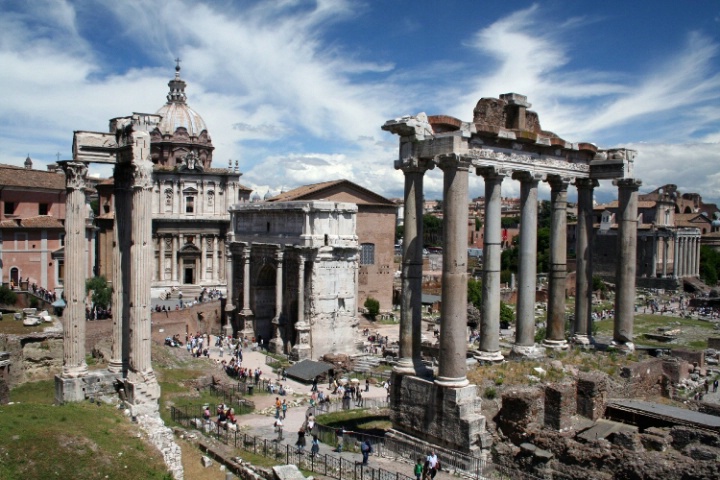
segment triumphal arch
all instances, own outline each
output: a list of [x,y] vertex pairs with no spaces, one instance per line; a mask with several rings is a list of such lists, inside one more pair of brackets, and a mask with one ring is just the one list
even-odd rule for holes
[[[73,142],[73,160],[61,163],[67,178],[65,256],[66,260],[65,295],[67,306],[63,314],[64,336],[64,353],[62,373],[56,377],[56,399],[58,403],[84,400],[88,397],[99,397],[115,388],[122,388],[134,415],[156,412],[160,389],[151,364],[151,285],[154,256],[152,237],[152,171],[150,133],[159,123],[161,116],[137,113],[130,116],[111,119],[109,133],[75,131]],[[84,237],[86,209],[86,180],[88,163],[114,164],[115,225],[113,247],[113,325],[111,358],[107,370],[89,371],[85,359],[85,275]]]
[[[399,156],[394,167],[404,172],[405,234],[403,249],[400,337],[400,360],[395,368],[392,388],[393,424],[391,435],[399,441],[412,442],[422,439],[439,446],[476,455],[489,447],[476,386],[470,384],[466,375],[469,361],[495,362],[504,360],[500,348],[501,186],[504,180],[520,182],[521,212],[516,333],[512,355],[524,358],[541,356],[546,348],[568,348],[565,332],[565,303],[567,222],[566,217],[568,187],[573,184],[578,193],[576,304],[572,341],[582,344],[590,343],[592,279],[591,246],[593,227],[593,191],[600,180],[613,180],[619,195],[619,251],[614,342],[619,349],[633,350],[632,336],[635,288],[637,198],[640,181],[633,176],[634,151],[622,148],[601,150],[591,143],[571,143],[541,128],[539,118],[523,95],[511,93],[495,98],[483,98],[476,104],[472,121],[466,122],[449,116],[421,114],[387,121],[382,128],[399,136]],[[442,170],[444,231],[440,349],[437,376],[433,379],[421,361],[421,316],[423,179],[426,172],[436,167]],[[479,354],[468,359],[467,336],[467,293],[468,179],[471,172],[483,177],[485,186],[483,298]],[[535,343],[536,260],[538,183],[547,182],[551,189],[551,266],[546,337],[540,346]]]

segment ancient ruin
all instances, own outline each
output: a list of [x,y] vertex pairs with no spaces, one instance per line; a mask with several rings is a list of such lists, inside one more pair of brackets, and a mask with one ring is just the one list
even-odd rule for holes
[[[592,263],[591,255],[593,192],[599,180],[613,179],[619,190],[617,291],[614,342],[619,349],[633,351],[632,335],[635,288],[637,197],[640,181],[633,176],[634,151],[626,149],[600,150],[591,143],[571,143],[541,128],[538,113],[532,112],[525,96],[511,93],[495,98],[482,98],[476,105],[472,122],[465,122],[449,116],[421,114],[388,121],[382,128],[399,136],[399,157],[394,166],[405,174],[405,235],[403,247],[400,341],[400,360],[395,368],[392,395],[394,436],[410,442],[419,437],[444,447],[479,455],[489,447],[475,387],[467,380],[467,243],[468,176],[471,170],[485,179],[485,201],[483,293],[479,362],[502,362],[499,344],[499,330],[501,231],[500,202],[502,181],[507,177],[521,182],[521,218],[516,337],[511,354],[521,358],[542,357],[545,348],[563,349],[568,347],[564,334],[564,311],[566,268],[566,232],[565,209],[568,185],[574,184],[578,191],[577,274],[574,342],[588,345],[590,338]],[[440,350],[437,378],[429,379],[420,355],[423,176],[436,166],[443,171],[443,257]],[[535,344],[535,319],[537,207],[538,183],[547,180],[552,190],[551,266],[547,337],[541,346]]]
[[262,338],[271,351],[288,354],[296,360],[319,358],[328,353],[348,353],[356,349],[355,336],[357,331],[358,245],[356,230],[357,205],[353,204],[322,201],[296,201],[237,205],[231,208],[233,233],[228,242],[229,299],[227,309],[239,309],[236,330],[249,337]]

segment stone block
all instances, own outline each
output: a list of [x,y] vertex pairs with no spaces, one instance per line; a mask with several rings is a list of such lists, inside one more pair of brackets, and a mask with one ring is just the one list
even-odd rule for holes
[[521,441],[526,435],[530,425],[535,423],[537,419],[544,418],[543,409],[543,391],[536,388],[527,388],[518,390],[511,390],[503,393],[502,400],[502,406],[495,419],[497,426],[501,429],[503,433],[514,441]]
[[640,435],[640,440],[643,446],[646,450],[662,452],[666,451],[668,448],[670,443],[670,439],[669,435],[661,435],[651,434],[646,432]]
[[272,467],[275,480],[305,480],[305,478],[296,465],[280,465]]
[[708,348],[714,349],[716,350],[720,350],[720,337],[709,337],[708,340]]
[[202,456],[201,458],[201,462],[203,467],[206,468],[210,467],[213,463],[211,459],[207,456]]
[[643,452],[644,448],[640,436],[634,432],[621,430],[613,434],[612,435],[611,441],[613,444],[634,452]]
[[9,403],[10,399],[9,392],[9,387],[7,383],[4,379],[0,378],[0,405],[4,405]]
[[577,382],[577,413],[592,420],[596,420],[604,415],[607,402],[607,380],[604,375],[596,373],[586,373],[581,375]]
[[689,378],[689,366],[687,361],[679,360],[667,360],[663,362],[663,372],[668,378],[671,383],[677,384]]
[[574,386],[569,384],[563,384],[559,385],[548,385],[545,389],[544,420],[544,426],[560,431],[568,430],[572,424],[572,416],[576,414],[577,410],[577,403]]
[[676,349],[673,349],[670,355],[673,357],[678,358],[692,364],[697,365],[697,367],[704,368],[705,366],[705,353],[702,351],[692,351]]
[[693,446],[687,449],[687,455],[696,460],[717,462],[719,456],[717,450],[710,447],[698,445],[699,446]]

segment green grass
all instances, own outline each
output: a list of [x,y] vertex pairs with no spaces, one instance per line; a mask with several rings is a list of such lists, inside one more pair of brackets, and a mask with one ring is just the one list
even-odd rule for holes
[[[700,320],[667,316],[647,314],[635,315],[633,327],[635,342],[644,345],[671,348],[685,348],[695,350],[702,350],[707,348],[707,337],[712,335],[714,331],[712,323]],[[681,331],[676,341],[670,342],[662,342],[643,337],[645,333],[658,333],[659,327],[677,329]],[[613,335],[613,318],[600,321],[592,322],[597,334],[604,335]]]
[[167,470],[158,451],[137,437],[137,428],[116,409],[109,405],[98,405],[87,402],[58,406],[52,405],[54,393],[54,381],[44,381],[25,384],[11,391],[11,401],[20,403],[0,406],[0,478],[7,480],[46,479],[54,478],[93,479],[167,479]]
[[22,320],[15,320],[13,314],[3,314],[0,323],[0,334],[8,334],[17,335],[40,332],[53,325],[52,323],[43,323],[37,326],[30,327],[24,326]]

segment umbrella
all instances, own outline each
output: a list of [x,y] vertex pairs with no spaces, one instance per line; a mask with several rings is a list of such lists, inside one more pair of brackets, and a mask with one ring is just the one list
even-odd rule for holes
[[54,307],[62,308],[66,307],[66,303],[61,297],[51,304]]

